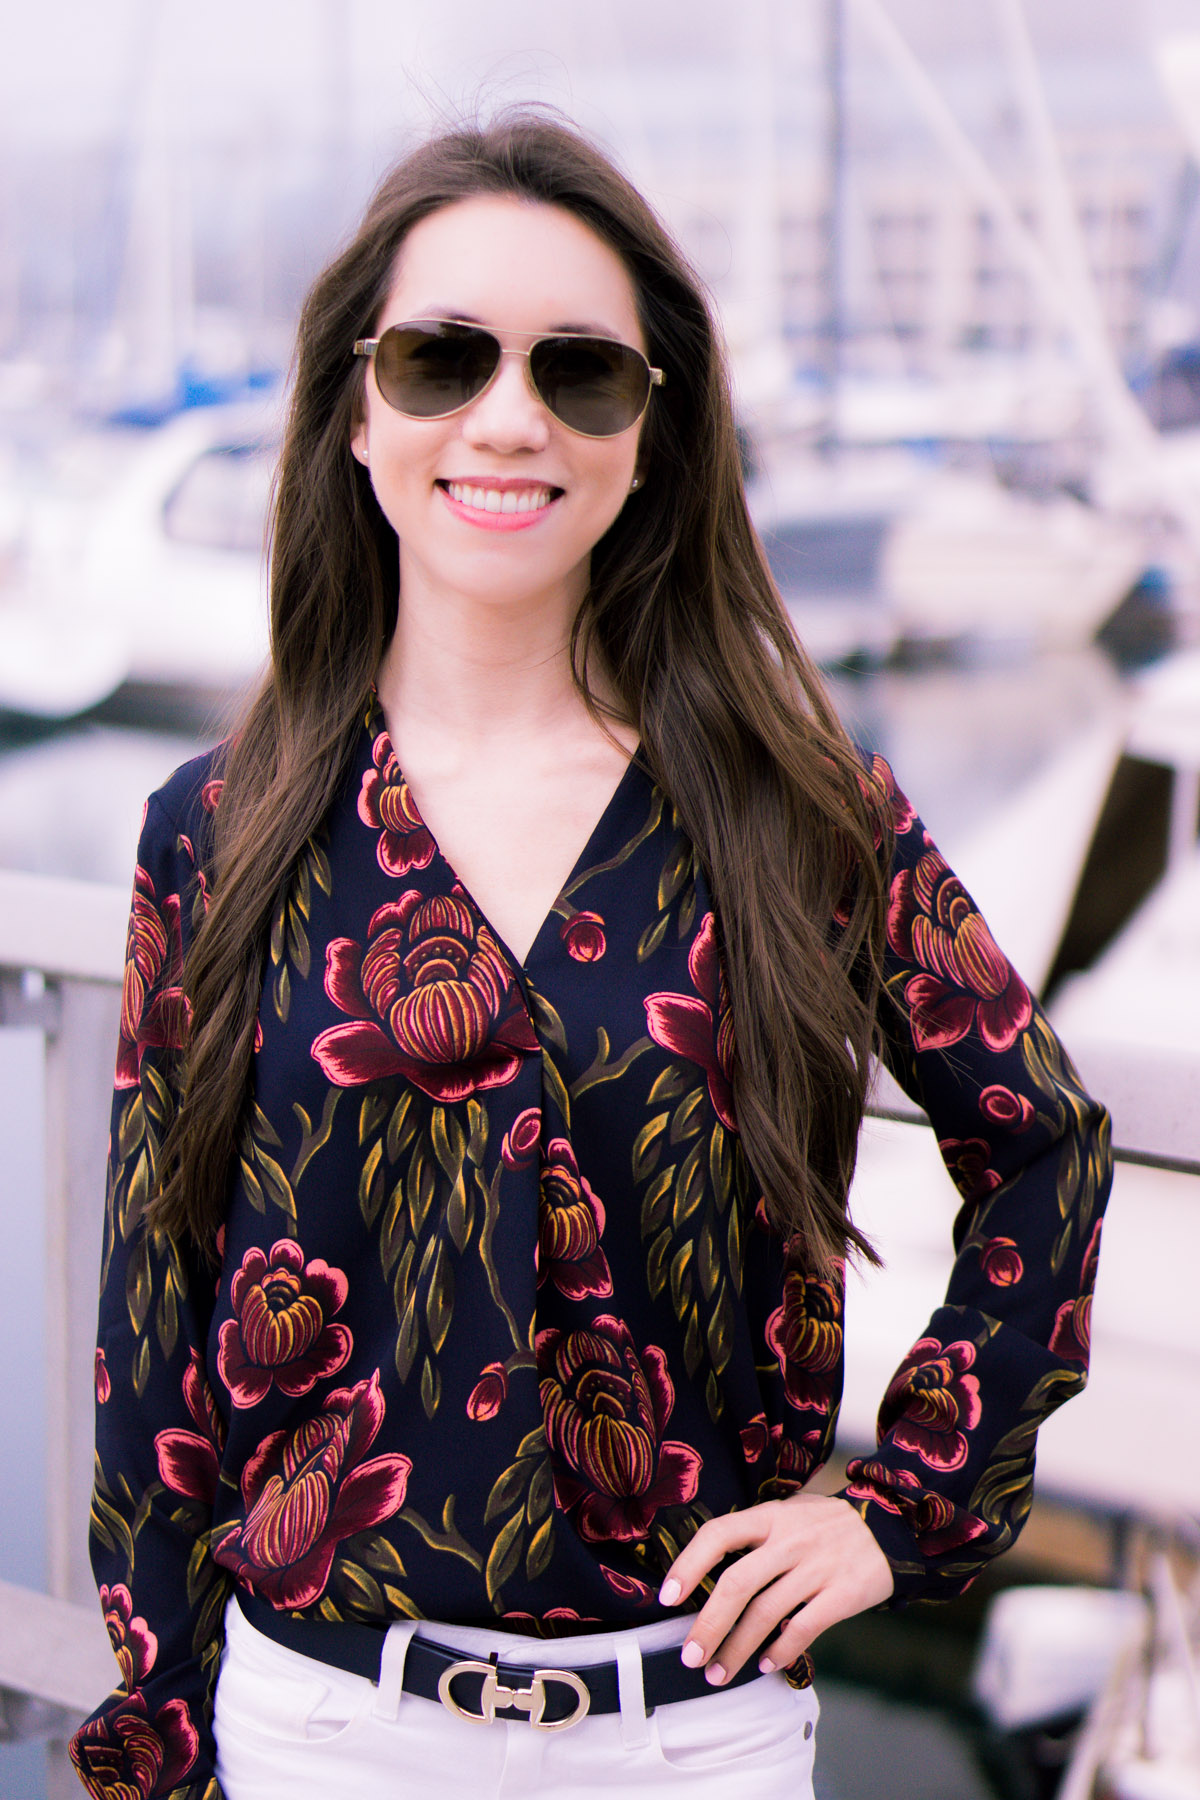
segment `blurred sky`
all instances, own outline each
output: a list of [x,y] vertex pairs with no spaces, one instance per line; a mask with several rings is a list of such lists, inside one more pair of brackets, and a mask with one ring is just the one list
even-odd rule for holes
[[[16,0],[3,0],[0,12],[0,139],[11,146],[70,145],[119,137],[139,108],[148,73],[156,69],[171,90],[173,131],[200,141],[257,127],[303,137],[345,133],[359,143],[406,136],[435,108],[526,97],[556,103],[607,134],[620,135],[621,118],[595,116],[622,107],[609,80],[596,89],[595,76],[616,77],[640,105],[671,107],[664,80],[671,68],[725,68],[755,12],[768,11],[777,53],[793,67],[815,58],[821,0],[504,0],[209,0],[185,7],[180,0],[61,0],[47,13]],[[1157,103],[1148,46],[1154,36],[1200,28],[1200,0],[1027,0],[1028,21],[1043,60],[1088,72],[1099,109],[1143,115]],[[989,61],[998,39],[994,0],[889,0],[888,10],[935,68]]]

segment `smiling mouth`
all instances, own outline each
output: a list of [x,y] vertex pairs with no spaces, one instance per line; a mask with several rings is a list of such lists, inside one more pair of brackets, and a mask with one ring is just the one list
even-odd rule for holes
[[561,488],[548,485],[513,488],[505,488],[454,481],[441,480],[436,483],[458,504],[480,511],[497,514],[527,514],[544,510],[564,492]]

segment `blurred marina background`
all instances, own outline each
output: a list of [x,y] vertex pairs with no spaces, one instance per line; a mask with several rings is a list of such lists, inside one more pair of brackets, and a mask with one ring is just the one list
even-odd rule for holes
[[[52,21],[10,4],[0,17],[0,1119],[6,1256],[1,1262],[0,1796],[36,1800],[75,1792],[62,1734],[115,1678],[86,1569],[91,1347],[107,1107],[128,893],[143,799],[176,764],[225,732],[266,653],[262,533],[298,302],[393,158],[440,121],[518,101],[554,105],[606,143],[668,221],[712,289],[729,344],[754,512],[789,608],[858,737],[883,751],[1114,1116],[1120,1162],[1096,1304],[1091,1387],[1044,1432],[1039,1501],[1019,1549],[958,1606],[848,1624],[822,1641],[821,1799],[1194,1800],[1200,1795],[1200,1714],[1195,1673],[1200,1557],[1200,1342],[1193,1273],[1200,1256],[1200,10],[1191,0],[750,0],[512,0],[504,7],[368,0],[63,1]],[[852,1281],[842,1451],[868,1444],[885,1381],[940,1295],[955,1201],[929,1135],[881,1088],[854,1201],[890,1264],[883,1282]]]

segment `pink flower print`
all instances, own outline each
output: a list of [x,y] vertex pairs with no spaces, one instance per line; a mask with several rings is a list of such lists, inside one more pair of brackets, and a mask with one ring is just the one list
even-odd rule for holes
[[172,1794],[193,1766],[199,1750],[199,1737],[185,1702],[179,1698],[170,1700],[158,1710],[151,1723],[144,1695],[136,1692],[115,1709],[85,1723],[70,1742],[70,1757],[85,1790],[95,1800],[150,1800],[150,1796]]
[[648,996],[644,1002],[648,1033],[655,1043],[705,1069],[711,1104],[724,1125],[736,1130],[732,1083],[735,1055],[732,1018],[725,978],[718,949],[714,916],[707,913],[689,951],[688,968],[697,993],[693,995],[659,993]]
[[976,1030],[988,1050],[1007,1051],[1032,1020],[1032,1002],[1028,989],[996,945],[988,927],[961,883],[932,845],[913,868],[901,870],[892,884],[887,921],[888,942],[896,955],[920,968],[904,985],[913,1041],[917,1051],[948,1048]]
[[992,1084],[981,1091],[979,1101],[980,1111],[983,1117],[1016,1133],[1025,1131],[1034,1122],[1035,1112],[1030,1100],[1024,1095],[1018,1096],[1002,1084]]
[[466,1410],[469,1417],[476,1422],[485,1421],[497,1415],[508,1391],[508,1376],[504,1365],[498,1361],[485,1366],[466,1403]]
[[1090,1357],[1090,1321],[1093,1291],[1097,1272],[1102,1221],[1097,1220],[1084,1255],[1081,1270],[1081,1295],[1058,1308],[1049,1346],[1051,1351],[1067,1360],[1087,1365]]
[[267,1254],[255,1246],[247,1252],[231,1284],[231,1301],[236,1316],[220,1325],[218,1369],[235,1407],[244,1408],[257,1404],[275,1386],[288,1397],[299,1397],[344,1366],[351,1352],[352,1336],[346,1325],[329,1322],[345,1303],[348,1287],[345,1275],[319,1259],[306,1263],[303,1252],[294,1239],[279,1239]]
[[240,1479],[245,1519],[219,1527],[212,1536],[213,1558],[280,1609],[310,1607],[323,1593],[339,1542],[383,1522],[402,1508],[412,1464],[408,1457],[391,1453],[363,1461],[382,1424],[385,1410],[377,1370],[370,1380],[330,1394],[321,1413],[293,1428],[270,1434],[248,1460]]
[[777,1358],[788,1399],[794,1407],[828,1413],[833,1403],[835,1383],[841,1364],[843,1342],[841,1288],[828,1280],[791,1270],[785,1278],[782,1303],[768,1319],[765,1333],[768,1345]]
[[891,1433],[895,1444],[918,1455],[928,1466],[941,1470],[958,1469],[967,1460],[968,1434],[978,1423],[982,1413],[978,1378],[968,1372],[976,1359],[975,1345],[963,1340],[944,1345],[929,1336],[918,1341],[890,1383],[880,1410],[880,1428]]
[[527,1167],[537,1153],[540,1140],[542,1116],[539,1108],[531,1107],[523,1110],[517,1117],[503,1139],[501,1154],[504,1165],[513,1170]]
[[602,1297],[612,1294],[612,1277],[601,1244],[605,1223],[604,1206],[580,1172],[570,1143],[564,1138],[551,1139],[541,1172],[539,1218],[538,1287],[549,1281],[567,1298],[578,1299],[591,1295]]
[[589,1542],[622,1542],[645,1538],[659,1508],[689,1501],[695,1496],[702,1459],[691,1446],[666,1440],[663,1435],[674,1406],[674,1392],[662,1350],[652,1345],[639,1353],[626,1323],[602,1314],[588,1329],[564,1333],[550,1328],[537,1336],[537,1354],[547,1435],[553,1458],[556,1495],[563,1510],[575,1510],[579,1534]]
[[505,1086],[517,1076],[523,1057],[540,1049],[522,994],[493,936],[460,891],[425,898],[418,890],[409,890],[373,915],[365,949],[350,939],[335,939],[327,946],[326,994],[351,1021],[322,1031],[312,1044],[311,1053],[332,1084],[349,1088],[388,1076],[403,1076],[436,1101],[459,1100],[482,1089]]
[[158,1645],[156,1636],[149,1628],[145,1619],[134,1615],[132,1597],[126,1585],[118,1584],[111,1587],[103,1584],[100,1589],[100,1602],[105,1624],[125,1689],[130,1692],[140,1685],[153,1666],[157,1656]]
[[171,893],[158,902],[150,875],[139,865],[135,872],[134,894],[127,935],[115,1086],[128,1089],[138,1085],[142,1055],[148,1047],[180,1048],[185,1040],[191,1010],[180,985],[183,962],[179,895]]
[[571,957],[578,962],[594,962],[603,957],[606,951],[606,937],[603,918],[597,913],[589,911],[577,911],[560,927],[560,938],[564,942]]
[[168,1429],[156,1433],[155,1442],[159,1472],[164,1485],[172,1491],[211,1506],[216,1496],[221,1456],[225,1442],[225,1424],[219,1412],[198,1351],[193,1349],[183,1380],[184,1400],[198,1430]]
[[386,729],[375,738],[372,751],[372,767],[363,775],[357,811],[365,824],[379,833],[376,854],[380,867],[388,874],[400,877],[429,865],[435,852],[435,843],[420,815],[410,788],[400,770]]
[[980,1247],[980,1266],[987,1279],[995,1286],[1013,1286],[1021,1280],[1024,1272],[1023,1262],[1014,1240],[1004,1237],[996,1237],[988,1240]]

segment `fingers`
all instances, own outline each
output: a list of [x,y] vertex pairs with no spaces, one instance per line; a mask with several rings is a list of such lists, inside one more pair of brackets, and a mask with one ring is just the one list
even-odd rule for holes
[[[715,1657],[724,1676],[733,1673],[757,1645],[773,1632],[792,1606],[800,1605],[807,1596],[804,1575],[791,1568],[784,1546],[776,1545],[750,1552],[723,1572],[710,1596],[693,1621],[681,1655],[687,1666],[698,1667]],[[709,1678],[718,1682],[722,1676],[712,1669]],[[729,1655],[737,1657],[732,1667]]]
[[859,1515],[840,1498],[800,1495],[707,1522],[675,1561],[659,1594],[665,1605],[680,1603],[721,1559],[740,1547],[748,1552],[724,1570],[692,1624],[680,1657],[690,1667],[707,1665],[708,1679],[718,1685],[738,1672],[748,1658],[766,1644],[760,1664],[764,1671],[789,1665],[831,1624],[887,1599],[893,1589],[891,1568]]
[[735,1675],[749,1658],[757,1653],[764,1644],[776,1638],[780,1625],[790,1626],[793,1613],[805,1611],[813,1586],[801,1573],[788,1571],[755,1594],[724,1628],[716,1619],[707,1620],[700,1614],[689,1636],[710,1651],[705,1675],[716,1686]]
[[659,1592],[660,1603],[670,1606],[685,1600],[712,1569],[735,1550],[762,1543],[769,1530],[768,1522],[761,1516],[769,1510],[769,1506],[760,1506],[707,1521],[696,1533],[671,1566]]
[[834,1592],[826,1590],[813,1597],[794,1617],[784,1620],[783,1628],[773,1642],[769,1643],[759,1658],[759,1670],[764,1674],[788,1667],[805,1652],[822,1632],[860,1609],[855,1605],[845,1605]]

